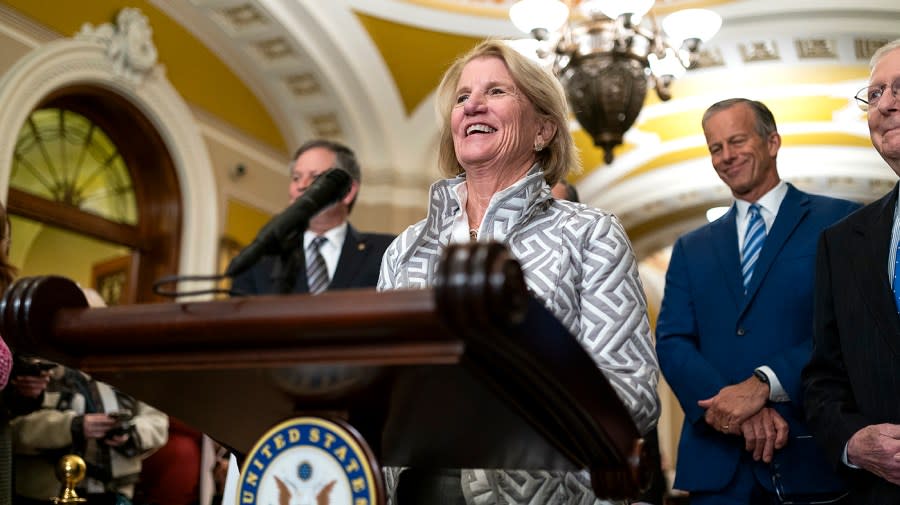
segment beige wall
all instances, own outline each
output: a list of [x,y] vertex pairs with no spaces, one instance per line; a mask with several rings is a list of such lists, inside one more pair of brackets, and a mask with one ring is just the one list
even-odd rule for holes
[[[95,264],[131,254],[127,248],[97,240],[16,216],[11,216],[10,261],[20,269],[19,276],[58,275],[70,278],[84,287],[92,287],[92,270]],[[77,254],[70,253],[77,250]]]
[[398,234],[411,225],[419,221],[425,217],[425,210],[407,207],[392,206],[387,204],[368,204],[358,201],[351,215],[350,220],[356,228],[362,231],[394,234]]
[[30,47],[22,43],[20,39],[12,37],[8,34],[0,31],[0,69],[4,70],[10,67],[30,50]]

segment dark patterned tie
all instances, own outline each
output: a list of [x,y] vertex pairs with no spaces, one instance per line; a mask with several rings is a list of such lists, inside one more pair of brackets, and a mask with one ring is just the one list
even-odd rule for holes
[[327,266],[323,257],[320,252],[320,247],[327,239],[323,236],[318,236],[311,241],[306,250],[306,262],[308,286],[310,294],[317,294],[326,290],[329,282]]
[[742,269],[743,284],[746,292],[753,274],[754,268],[764,243],[766,236],[766,230],[765,223],[760,213],[760,208],[758,204],[752,204],[749,209],[749,218],[742,251],[741,269]]

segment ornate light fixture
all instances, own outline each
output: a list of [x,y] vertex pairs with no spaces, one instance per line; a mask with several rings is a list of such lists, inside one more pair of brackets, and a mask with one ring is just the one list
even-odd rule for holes
[[713,36],[721,26],[721,18],[714,12],[702,9],[687,9],[672,13],[662,20],[662,29],[653,18],[649,24],[642,24],[643,17],[654,4],[654,0],[569,0],[578,6],[571,14],[569,5],[559,0],[520,0],[510,7],[510,17],[517,28],[532,35],[536,41],[535,54],[544,62],[549,62],[566,90],[570,104],[579,123],[592,137],[596,146],[604,150],[606,164],[613,161],[613,148],[621,144],[625,132],[633,125],[644,103],[648,87],[654,87],[659,98],[664,101],[671,98],[670,84],[698,61],[700,44]]

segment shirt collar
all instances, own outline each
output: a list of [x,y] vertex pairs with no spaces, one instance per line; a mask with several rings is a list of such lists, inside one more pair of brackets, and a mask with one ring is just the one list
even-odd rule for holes
[[[755,203],[759,205],[761,209],[761,213],[775,216],[788,190],[788,184],[782,179],[775,187],[758,199]],[[736,198],[735,202],[737,209],[737,217],[738,221],[744,220],[752,203]]]
[[[348,226],[348,222],[344,220],[344,222],[335,227],[328,230],[324,234],[320,234],[326,238],[326,243],[335,246],[343,243],[347,234]],[[304,250],[318,234],[307,229],[304,233]]]

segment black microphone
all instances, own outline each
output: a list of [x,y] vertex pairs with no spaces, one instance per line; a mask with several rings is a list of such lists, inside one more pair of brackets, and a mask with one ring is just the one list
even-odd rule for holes
[[348,172],[335,168],[320,175],[291,206],[271,219],[258,233],[257,237],[231,261],[224,275],[234,277],[249,268],[263,255],[282,252],[292,234],[305,231],[311,218],[326,207],[344,197],[350,191],[352,180]]

